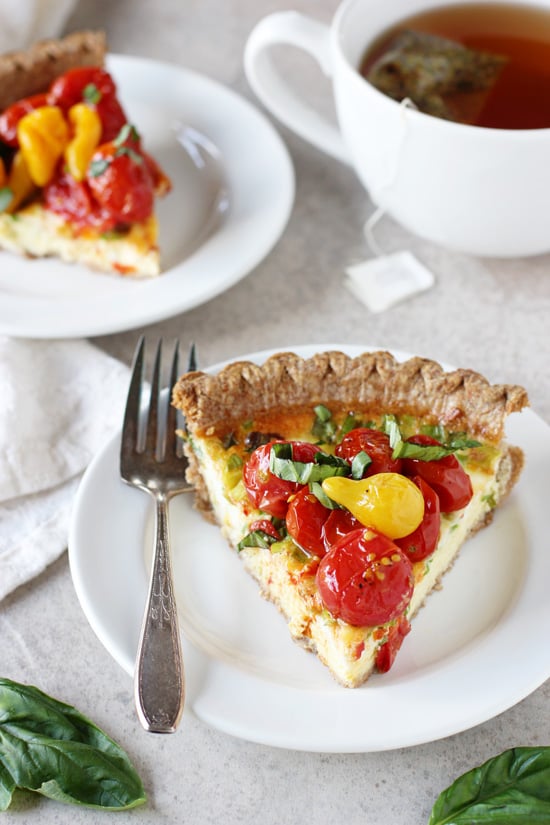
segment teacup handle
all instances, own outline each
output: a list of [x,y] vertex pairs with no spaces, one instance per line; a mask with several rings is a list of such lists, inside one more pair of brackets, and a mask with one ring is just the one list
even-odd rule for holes
[[328,154],[346,164],[351,164],[348,152],[337,127],[316,111],[294,92],[290,85],[279,72],[270,53],[270,47],[277,45],[290,45],[303,49],[316,60],[324,74],[330,77],[332,73],[332,64],[329,27],[298,12],[286,11],[269,15],[260,21],[252,31],[246,44],[244,56],[245,71],[250,85],[260,100],[279,120],[301,137]]

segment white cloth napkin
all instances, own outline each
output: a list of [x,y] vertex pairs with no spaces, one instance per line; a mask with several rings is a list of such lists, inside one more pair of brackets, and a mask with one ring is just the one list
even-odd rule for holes
[[71,508],[80,476],[92,458],[121,425],[129,377],[129,368],[85,340],[41,341],[0,338],[0,598],[38,574],[66,549]]
[[76,0],[0,0],[0,52],[7,52],[27,47],[37,40],[59,36],[69,16],[76,4]]

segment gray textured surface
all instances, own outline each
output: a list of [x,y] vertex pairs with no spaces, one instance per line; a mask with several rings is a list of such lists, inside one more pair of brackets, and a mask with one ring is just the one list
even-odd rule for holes
[[[147,807],[115,816],[117,823],[235,823],[296,824],[420,825],[426,822],[435,797],[455,776],[507,747],[550,743],[550,682],[504,714],[472,730],[428,745],[385,753],[353,755],[329,755],[284,751],[237,740],[206,727],[189,712],[175,737],[154,737],[142,731],[133,710],[131,681],[105,651],[89,627],[75,596],[65,555],[35,582],[11,595],[0,606],[1,674],[32,683],[80,708],[126,747],[142,776],[150,798]],[[373,208],[349,170],[327,159],[281,128],[295,164],[297,183],[296,202],[288,228],[268,258],[240,283],[207,304],[146,330],[197,342],[202,365],[258,349],[328,341],[393,347],[478,369],[495,381],[521,382],[528,388],[534,410],[550,423],[550,381],[548,371],[550,304],[550,256],[520,261],[480,260],[453,254],[413,238],[388,219],[377,229],[377,241],[388,251],[409,247],[433,270],[437,281],[431,290],[382,315],[371,315],[342,285],[345,266],[369,256],[361,228]],[[248,32],[264,14],[285,6],[270,0],[187,0],[83,0],[68,27],[105,27],[112,51],[169,60],[205,74],[254,100],[243,73],[242,52]],[[7,816],[7,822],[99,823],[110,815],[72,809],[20,794]],[[130,362],[138,331],[96,339],[101,348]],[[305,0],[292,6],[328,20],[336,3]],[[318,81],[310,89],[321,105],[330,108],[325,83]],[[310,69],[299,70],[302,84]]]

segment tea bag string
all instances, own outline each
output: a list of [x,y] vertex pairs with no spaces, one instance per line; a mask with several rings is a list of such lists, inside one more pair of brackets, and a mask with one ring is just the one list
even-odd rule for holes
[[[405,126],[397,152],[395,165],[388,179],[382,186],[378,188],[378,195],[391,188],[395,181],[398,173],[404,144],[408,133],[409,122],[407,116],[406,109],[411,108],[417,111],[417,106],[410,98],[406,97],[401,100],[399,105],[404,112],[403,118]],[[385,254],[375,238],[374,233],[375,227],[386,213],[386,209],[378,206],[363,226],[367,244],[370,250],[375,257],[380,257]]]

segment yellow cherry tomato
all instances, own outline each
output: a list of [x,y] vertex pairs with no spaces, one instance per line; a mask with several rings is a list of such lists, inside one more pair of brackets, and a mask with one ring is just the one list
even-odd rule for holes
[[84,180],[89,163],[100,141],[102,130],[102,124],[98,113],[83,103],[74,104],[69,110],[68,118],[73,130],[73,137],[65,148],[64,156],[70,173],[75,180],[80,181]]
[[361,480],[355,480],[345,477],[336,476],[325,479],[322,483],[323,490],[332,500],[346,508],[365,526],[382,533],[392,539],[401,538],[413,532],[421,523],[424,513],[424,500],[420,489],[408,478],[398,473],[379,473]]
[[31,178],[34,184],[40,187],[45,186],[52,178],[58,161],[62,155],[69,140],[69,127],[60,108],[55,106],[42,106],[28,113],[19,122],[17,128],[17,137]]
[[31,179],[25,160],[21,151],[18,151],[13,158],[10,170],[6,184],[11,192],[12,197],[4,211],[8,213],[14,212],[21,204],[25,202],[35,189],[35,185]]

